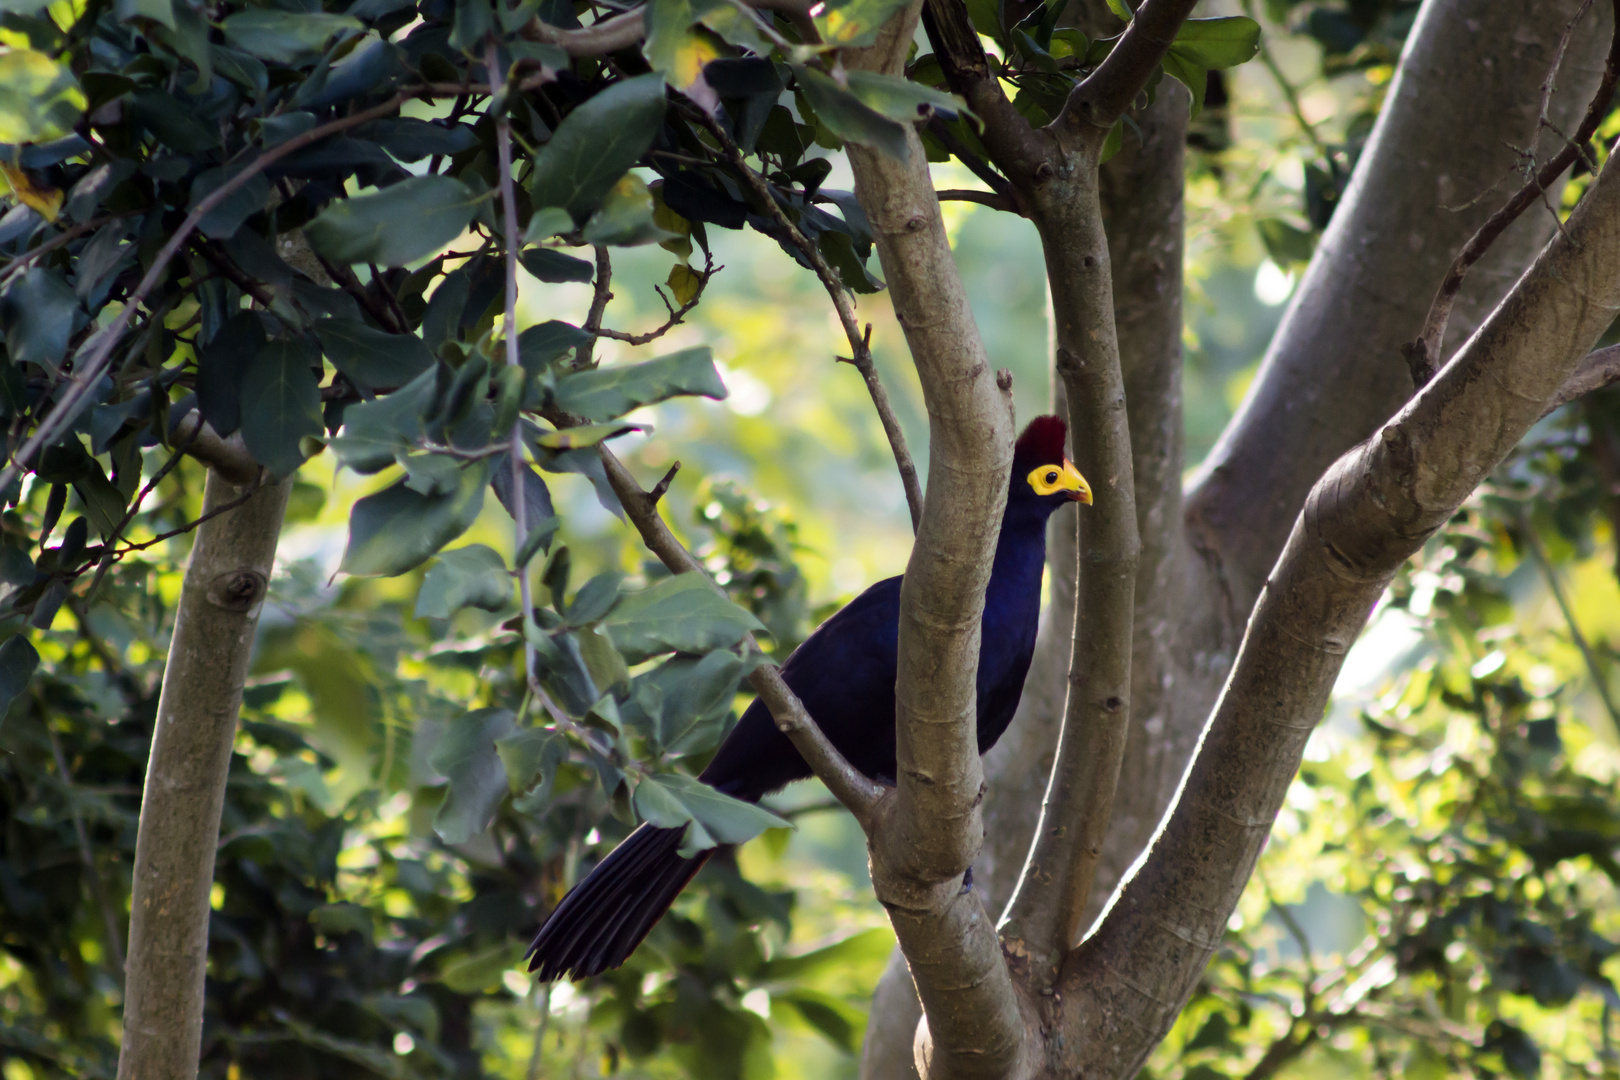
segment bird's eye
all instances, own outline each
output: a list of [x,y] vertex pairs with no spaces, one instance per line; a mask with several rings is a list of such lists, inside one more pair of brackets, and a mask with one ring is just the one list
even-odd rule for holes
[[1049,484],[1053,484],[1057,482],[1059,478],[1059,474],[1054,470],[1047,473],[1044,480]]

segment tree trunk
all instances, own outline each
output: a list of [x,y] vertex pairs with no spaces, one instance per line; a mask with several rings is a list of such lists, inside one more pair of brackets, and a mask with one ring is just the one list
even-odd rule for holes
[[[267,589],[291,480],[262,487],[242,505],[200,525],[180,595],[160,699],[142,802],[134,870],[120,1080],[180,1080],[197,1074],[201,1039],[211,886],[228,770],[257,619]],[[240,498],[246,491],[210,470],[205,490],[204,514]]]

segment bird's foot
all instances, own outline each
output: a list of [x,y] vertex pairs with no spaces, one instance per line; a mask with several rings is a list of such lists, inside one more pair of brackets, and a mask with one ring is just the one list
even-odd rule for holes
[[973,870],[971,864],[966,870],[963,877],[962,886],[959,895],[965,895],[972,891],[973,885]]

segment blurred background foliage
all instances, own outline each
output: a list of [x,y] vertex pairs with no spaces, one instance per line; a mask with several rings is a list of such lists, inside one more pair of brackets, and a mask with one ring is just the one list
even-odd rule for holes
[[[215,1077],[853,1077],[868,998],[893,941],[867,886],[860,833],[813,782],[788,791],[773,805],[792,822],[711,863],[625,968],[583,984],[535,987],[521,969],[523,946],[583,863],[624,836],[634,818],[577,762],[556,765],[544,813],[506,798],[486,831],[452,845],[432,827],[450,793],[433,751],[452,717],[513,694],[514,648],[497,612],[416,617],[425,570],[394,578],[334,580],[352,504],[378,484],[335,467],[328,453],[301,470],[266,612],[229,787],[214,895],[204,1073]],[[1616,533],[1620,395],[1609,391],[1553,415],[1401,577],[1355,652],[1221,953],[1148,1072],[1165,1077],[1620,1075],[1611,1033],[1620,937],[1620,736]],[[673,525],[784,653],[836,604],[904,566],[910,528],[888,450],[819,284],[761,235],[711,231],[718,273],[702,302],[659,348],[711,345],[731,394],[724,403],[671,401],[630,416],[657,429],[618,444],[645,483],[682,461],[664,508]],[[117,562],[89,604],[70,597],[37,636],[40,670],[0,723],[0,1077],[112,1076],[116,1065],[122,941],[144,761],[188,538],[184,534]],[[1185,403],[1190,469],[1212,444],[1241,397],[1363,144],[1418,4],[1388,0],[1245,0],[1266,28],[1261,62],[1216,75],[1189,141]],[[1048,402],[1044,286],[1034,231],[1021,219],[955,202],[946,218],[990,353],[1013,372],[1021,419]],[[610,570],[651,581],[661,573],[581,476],[550,478],[575,583]],[[670,254],[653,245],[617,253],[611,325],[637,331],[659,323]],[[880,368],[921,463],[928,434],[898,328],[881,293],[860,298]],[[202,472],[186,460],[135,521],[131,537],[155,537],[197,516]],[[524,280],[520,322],[583,321],[591,287]],[[9,546],[23,544],[50,511],[40,483],[0,523]],[[466,536],[502,548],[506,522],[491,504]],[[27,28],[0,14],[0,45],[26,46]],[[938,186],[977,186],[965,169],[943,165]],[[603,341],[607,362],[643,353]]]

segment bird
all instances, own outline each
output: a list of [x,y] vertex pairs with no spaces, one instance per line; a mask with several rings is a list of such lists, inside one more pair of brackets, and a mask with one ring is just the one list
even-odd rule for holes
[[[985,596],[976,684],[978,748],[982,756],[1007,729],[1018,704],[1035,646],[1049,516],[1063,504],[1093,502],[1089,484],[1063,452],[1067,428],[1059,416],[1033,418],[1016,440],[1004,515]],[[875,583],[829,618],[798,646],[782,667],[782,677],[830,741],[858,771],[890,785],[896,775],[895,692],[902,574]],[[579,980],[615,968],[626,961],[715,850],[680,856],[685,827],[663,828],[643,823],[607,855],[560,901],[541,927],[528,952],[529,970],[545,983],[568,975]],[[698,780],[730,796],[753,803],[795,781],[811,777],[812,770],[773,721],[764,703],[756,698],[722,742]]]

